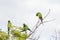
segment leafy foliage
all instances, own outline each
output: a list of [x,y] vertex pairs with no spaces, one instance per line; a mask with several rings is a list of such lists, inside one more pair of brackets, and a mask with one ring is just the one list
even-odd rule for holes
[[9,37],[7,33],[5,32],[0,30],[0,40],[8,40]]
[[12,30],[12,33],[11,31],[13,38],[15,38],[17,40],[27,40],[25,39],[29,36],[25,33],[23,33],[18,30]]

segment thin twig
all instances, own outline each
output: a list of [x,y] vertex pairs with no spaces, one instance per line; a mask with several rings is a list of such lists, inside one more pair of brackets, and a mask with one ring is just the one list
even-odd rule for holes
[[45,19],[49,14],[51,10],[49,9],[48,13],[46,15],[43,19]]
[[34,27],[36,27],[38,25],[39,21],[39,19],[32,29],[33,31]]
[[28,39],[35,40],[35,38],[33,39],[34,38],[30,38]]
[[37,40],[39,40],[40,36],[38,36]]
[[[38,24],[39,23],[39,19],[33,28],[34,29],[34,27],[36,27]],[[33,37],[34,34],[31,37]],[[34,30],[33,31],[34,31]]]

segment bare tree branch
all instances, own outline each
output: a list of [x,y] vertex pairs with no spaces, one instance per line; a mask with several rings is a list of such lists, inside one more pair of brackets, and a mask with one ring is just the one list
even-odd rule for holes
[[39,19],[32,29],[33,31],[34,27],[36,27],[38,25],[39,21]]
[[48,13],[46,15],[43,19],[45,19],[49,14],[51,10],[49,9]]

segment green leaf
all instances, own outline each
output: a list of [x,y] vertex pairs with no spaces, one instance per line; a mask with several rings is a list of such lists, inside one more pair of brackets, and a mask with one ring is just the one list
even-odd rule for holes
[[11,32],[13,36],[18,37],[20,37],[21,33],[19,30],[12,30]]
[[29,36],[25,33],[21,33],[21,37],[23,38],[27,38]]
[[9,38],[8,34],[5,32],[0,30],[0,40],[8,40]]

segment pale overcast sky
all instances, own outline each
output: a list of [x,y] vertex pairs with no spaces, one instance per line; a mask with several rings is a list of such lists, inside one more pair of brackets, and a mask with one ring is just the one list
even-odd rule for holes
[[[36,16],[36,14],[39,10],[43,15],[44,17],[47,13],[50,7],[51,11],[50,14],[48,16],[45,20],[48,20],[54,18],[57,20],[47,23],[46,23],[43,25],[42,25],[37,29],[42,30],[44,29],[45,30],[41,32],[41,36],[40,40],[48,40],[52,37],[49,35],[54,35],[55,33],[54,32],[55,28],[58,32],[60,29],[60,0],[0,0],[0,28],[1,28],[6,31],[7,29],[7,21],[10,20],[11,20],[11,22],[15,25],[22,26],[23,23],[25,23],[29,25],[31,29],[37,21],[38,19]],[[54,40],[53,38],[52,40]]]

